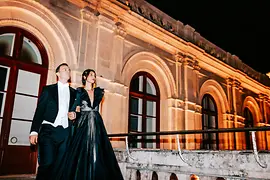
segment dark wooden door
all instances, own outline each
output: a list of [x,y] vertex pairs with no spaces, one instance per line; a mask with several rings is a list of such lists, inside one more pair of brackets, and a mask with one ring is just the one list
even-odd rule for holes
[[30,146],[29,139],[29,133],[38,98],[42,88],[46,83],[48,68],[48,64],[46,52],[44,48],[37,38],[25,31],[24,30],[12,27],[0,28],[0,175],[9,174],[20,174],[35,173],[37,162],[37,154],[36,147]]

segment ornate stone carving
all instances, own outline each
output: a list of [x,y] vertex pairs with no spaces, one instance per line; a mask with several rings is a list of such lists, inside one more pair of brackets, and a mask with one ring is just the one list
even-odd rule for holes
[[261,93],[258,95],[259,99],[259,100],[266,101],[266,103],[269,99],[269,98],[266,94],[262,93]]
[[195,112],[197,113],[201,113],[201,111],[202,107],[199,105],[195,105]]
[[183,109],[184,109],[184,102],[182,101],[178,101],[177,107]]
[[175,54],[174,57],[175,61],[178,62],[182,62],[182,59],[186,56],[182,53],[179,52]]
[[231,86],[233,83],[233,79],[229,77],[229,78],[226,79],[227,85]]
[[119,21],[115,23],[116,27],[114,29],[115,35],[119,36],[124,38],[127,34],[127,33],[125,29],[121,22],[120,23]]
[[241,82],[235,79],[234,78],[232,86],[238,89],[240,89],[241,85]]
[[92,22],[96,22],[98,20],[99,12],[87,6],[88,7],[83,7],[85,8],[81,9],[81,19],[82,19],[90,23]]
[[175,54],[174,57],[176,61],[182,63],[183,65],[187,65],[191,67],[195,70],[197,71],[200,70],[199,63],[199,62],[192,57],[179,52],[180,53]]
[[199,63],[196,59],[193,63],[193,66],[192,66],[195,71],[199,71],[201,69],[199,65]]

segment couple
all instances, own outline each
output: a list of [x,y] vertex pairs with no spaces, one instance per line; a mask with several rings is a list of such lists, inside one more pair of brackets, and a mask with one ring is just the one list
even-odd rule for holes
[[[68,81],[70,78],[70,68],[65,62],[56,68],[56,74],[58,78],[57,84],[49,85],[44,87],[39,99],[31,128],[30,138],[30,143],[34,145],[38,143],[38,148],[39,154],[38,159],[39,165],[36,180],[110,180],[124,180],[111,145],[104,126],[103,121],[98,111],[100,103],[104,94],[104,90],[98,87],[94,89],[96,78],[96,74],[94,70],[88,69],[83,72],[82,77],[82,82],[83,86],[75,90],[69,86]],[[73,134],[70,128],[73,124]],[[73,121],[69,121],[68,118]]]

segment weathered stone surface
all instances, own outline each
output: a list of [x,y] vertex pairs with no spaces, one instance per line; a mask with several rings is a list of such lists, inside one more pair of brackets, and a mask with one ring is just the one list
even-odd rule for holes
[[196,150],[192,151],[186,150],[183,151],[183,157],[187,164],[179,157],[178,151],[170,150],[141,150],[133,149],[130,151],[132,158],[127,157],[127,151],[119,150],[115,151],[123,172],[126,179],[132,179],[131,177],[136,176],[136,171],[139,170],[145,179],[151,178],[153,172],[157,172],[158,176],[164,177],[158,179],[168,179],[173,172],[178,176],[178,179],[188,180],[193,173],[201,179],[215,179],[218,177],[222,177],[226,179],[270,179],[270,168],[269,164],[270,160],[270,154],[266,153],[260,153],[259,158],[262,163],[268,165],[266,168],[262,168],[256,161],[253,152],[233,151],[210,151]]

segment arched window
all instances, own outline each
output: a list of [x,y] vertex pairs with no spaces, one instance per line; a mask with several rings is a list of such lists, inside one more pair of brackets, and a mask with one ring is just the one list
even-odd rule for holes
[[14,60],[21,63],[36,64],[38,64],[44,67],[48,67],[47,54],[45,49],[41,42],[34,36],[25,30],[13,27],[4,27],[0,28],[0,57],[7,59]]
[[[159,131],[160,125],[159,111],[160,101],[159,89],[157,84],[155,80],[149,73],[144,72],[140,72],[135,74],[131,81],[130,85],[129,102],[129,132],[135,133],[140,132],[155,132]],[[159,136],[145,136],[143,137],[134,137],[130,138],[129,142],[131,147],[142,148],[140,147],[147,148],[159,148]]]
[[[207,94],[203,97],[202,104],[202,128],[203,130],[210,129],[218,129],[218,115],[216,105],[214,100],[213,97],[208,94]],[[203,136],[202,149],[209,149],[216,150],[219,148],[218,145],[218,134],[216,133],[204,133]]]
[[[253,117],[251,111],[247,108],[245,108],[244,111],[244,116],[245,120],[244,121],[245,127],[251,127],[255,126],[253,124]],[[245,142],[246,146],[245,149],[253,149],[252,146],[251,140],[251,136],[250,136],[249,132],[245,132],[245,138],[246,144]]]
[[225,180],[225,178],[221,177],[217,177],[216,180]]
[[172,173],[170,176],[170,180],[178,180],[177,176],[175,175],[177,174]]
[[38,39],[37,37],[22,29],[15,27],[0,27],[0,142],[3,148],[0,148],[0,169],[0,174],[10,173],[15,174],[28,172],[29,173],[35,173],[36,157],[36,153],[31,152],[29,145],[29,132],[34,112],[37,102],[38,96],[43,86],[46,84],[48,68],[48,59],[46,49]]
[[156,172],[154,171],[152,174],[152,180],[158,180],[158,176]]
[[137,170],[136,173],[136,180],[141,180],[141,174],[139,170]]

